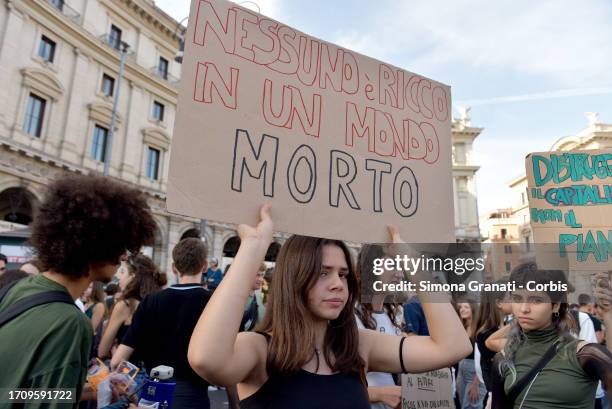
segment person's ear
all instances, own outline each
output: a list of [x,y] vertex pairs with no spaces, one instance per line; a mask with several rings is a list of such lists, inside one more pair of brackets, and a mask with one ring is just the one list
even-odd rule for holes
[[202,273],[205,273],[207,271],[208,267],[208,262],[206,261],[205,260],[202,268]]
[[558,303],[553,303],[552,306],[552,312],[554,313],[558,313],[560,309],[560,304]]
[[180,276],[179,272],[178,271],[175,266],[175,264],[173,261],[172,266],[172,270],[175,275]]

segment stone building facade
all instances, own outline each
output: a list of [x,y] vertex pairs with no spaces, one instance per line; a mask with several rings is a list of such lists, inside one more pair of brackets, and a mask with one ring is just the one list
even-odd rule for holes
[[[170,145],[175,114],[181,66],[174,58],[178,50],[181,27],[178,22],[155,6],[153,0],[2,0],[0,7],[0,76],[3,90],[0,106],[0,229],[15,229],[30,222],[35,208],[50,181],[65,172],[84,173],[101,172],[108,155],[110,177],[120,179],[146,192],[158,226],[155,245],[145,250],[163,270],[169,271],[171,250],[183,235],[198,235],[201,227],[214,257],[231,256],[238,245],[233,225],[172,215],[164,210]],[[471,159],[472,142],[482,129],[470,127],[467,111],[453,124],[454,182],[458,240],[479,240],[479,234],[474,176],[478,168]],[[111,143],[110,132],[114,99],[119,91],[116,124]],[[124,45],[128,47],[123,78],[119,78],[121,50]],[[281,234],[269,253],[270,262],[284,239]],[[110,145],[110,154],[106,155],[106,145]]]
[[[512,191],[513,200],[511,208],[501,209],[485,215],[481,218],[482,235],[485,243],[512,243],[516,246],[520,246],[524,259],[532,258],[535,254],[533,236],[530,221],[530,214],[527,193],[527,175],[523,173],[510,181],[508,186]],[[575,135],[562,137],[552,144],[549,151],[563,151],[601,149],[612,149],[612,124],[601,123],[596,113],[587,113],[588,123],[587,127]],[[575,279],[574,284],[576,288],[574,293],[570,298],[574,301],[580,292],[590,293],[590,278],[586,275]],[[502,239],[501,234],[502,227],[507,233]],[[512,262],[511,266],[514,267],[516,263]]]
[[473,144],[484,128],[472,127],[469,115],[469,108],[462,108],[460,112],[460,117],[452,122],[452,161],[454,204],[455,233],[457,241],[472,242],[481,241],[478,212],[476,181],[476,173],[479,169],[473,155]]
[[491,282],[508,276],[512,269],[518,265],[521,261],[521,256],[525,249],[520,240],[519,227],[518,221],[513,214],[513,209],[509,208],[501,208],[487,213],[481,216],[480,225],[484,245],[482,246],[485,256],[485,272],[483,277],[485,281]]

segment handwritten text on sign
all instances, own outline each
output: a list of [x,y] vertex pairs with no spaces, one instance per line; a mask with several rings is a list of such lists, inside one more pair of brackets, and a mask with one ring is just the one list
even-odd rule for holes
[[582,266],[588,270],[608,269],[612,260],[612,152],[604,150],[536,153],[527,156],[528,193],[531,219],[536,243],[559,243],[560,256],[569,258],[572,266]]
[[401,379],[402,383],[402,409],[434,409],[441,408],[454,409],[454,402],[452,396],[452,382],[450,369],[443,369],[417,374],[404,374]]
[[408,238],[418,230],[420,241],[436,241],[452,238],[453,222],[450,150],[450,89],[446,86],[306,35],[285,25],[223,0],[197,0],[192,3],[172,151],[168,192],[168,209],[174,212],[232,222],[251,222],[258,205],[265,201],[272,201],[277,228],[284,231],[362,241],[385,240],[385,224],[394,223],[406,230]]

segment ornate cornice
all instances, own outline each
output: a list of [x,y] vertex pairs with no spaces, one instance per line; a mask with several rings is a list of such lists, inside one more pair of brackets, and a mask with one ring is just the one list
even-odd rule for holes
[[[112,120],[112,106],[107,104],[95,103],[88,104],[89,113],[89,117],[93,120],[108,127],[110,127]],[[116,112],[116,125],[117,129],[120,126],[122,119],[120,114]]]
[[52,74],[44,70],[36,68],[24,68],[20,70],[24,78],[24,84],[29,87],[56,100],[64,93],[65,89],[59,80]]
[[142,130],[143,136],[143,140],[145,144],[160,148],[164,151],[168,151],[170,146],[170,137],[164,132],[156,128],[145,128]]

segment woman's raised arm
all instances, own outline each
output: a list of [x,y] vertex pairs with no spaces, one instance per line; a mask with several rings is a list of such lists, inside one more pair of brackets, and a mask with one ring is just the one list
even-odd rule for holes
[[[427,323],[430,335],[406,337],[402,344],[401,353],[403,366],[400,362],[400,345],[402,337],[390,336],[371,331],[360,331],[361,340],[365,341],[368,360],[368,371],[375,371],[397,373],[404,369],[409,372],[421,372],[448,367],[471,353],[472,348],[469,338],[456,312],[450,302],[441,302],[439,294],[430,294],[420,292],[419,296]],[[389,226],[389,230],[393,243],[399,244],[403,243],[398,230],[395,226]],[[411,280],[425,279],[417,273]]]
[[487,348],[494,352],[500,352],[504,349],[506,342],[507,337],[511,329],[511,325],[507,324],[499,329],[489,336],[485,342]]
[[260,211],[260,220],[255,228],[245,225],[238,226],[238,232],[241,242],[238,252],[226,275],[206,306],[192,334],[188,351],[188,360],[193,369],[202,377],[210,382],[220,385],[232,385],[242,382],[258,365],[265,364],[267,350],[265,339],[257,334],[249,333],[238,334],[245,304],[259,268],[272,241],[273,225],[269,212],[271,207],[265,204]]

